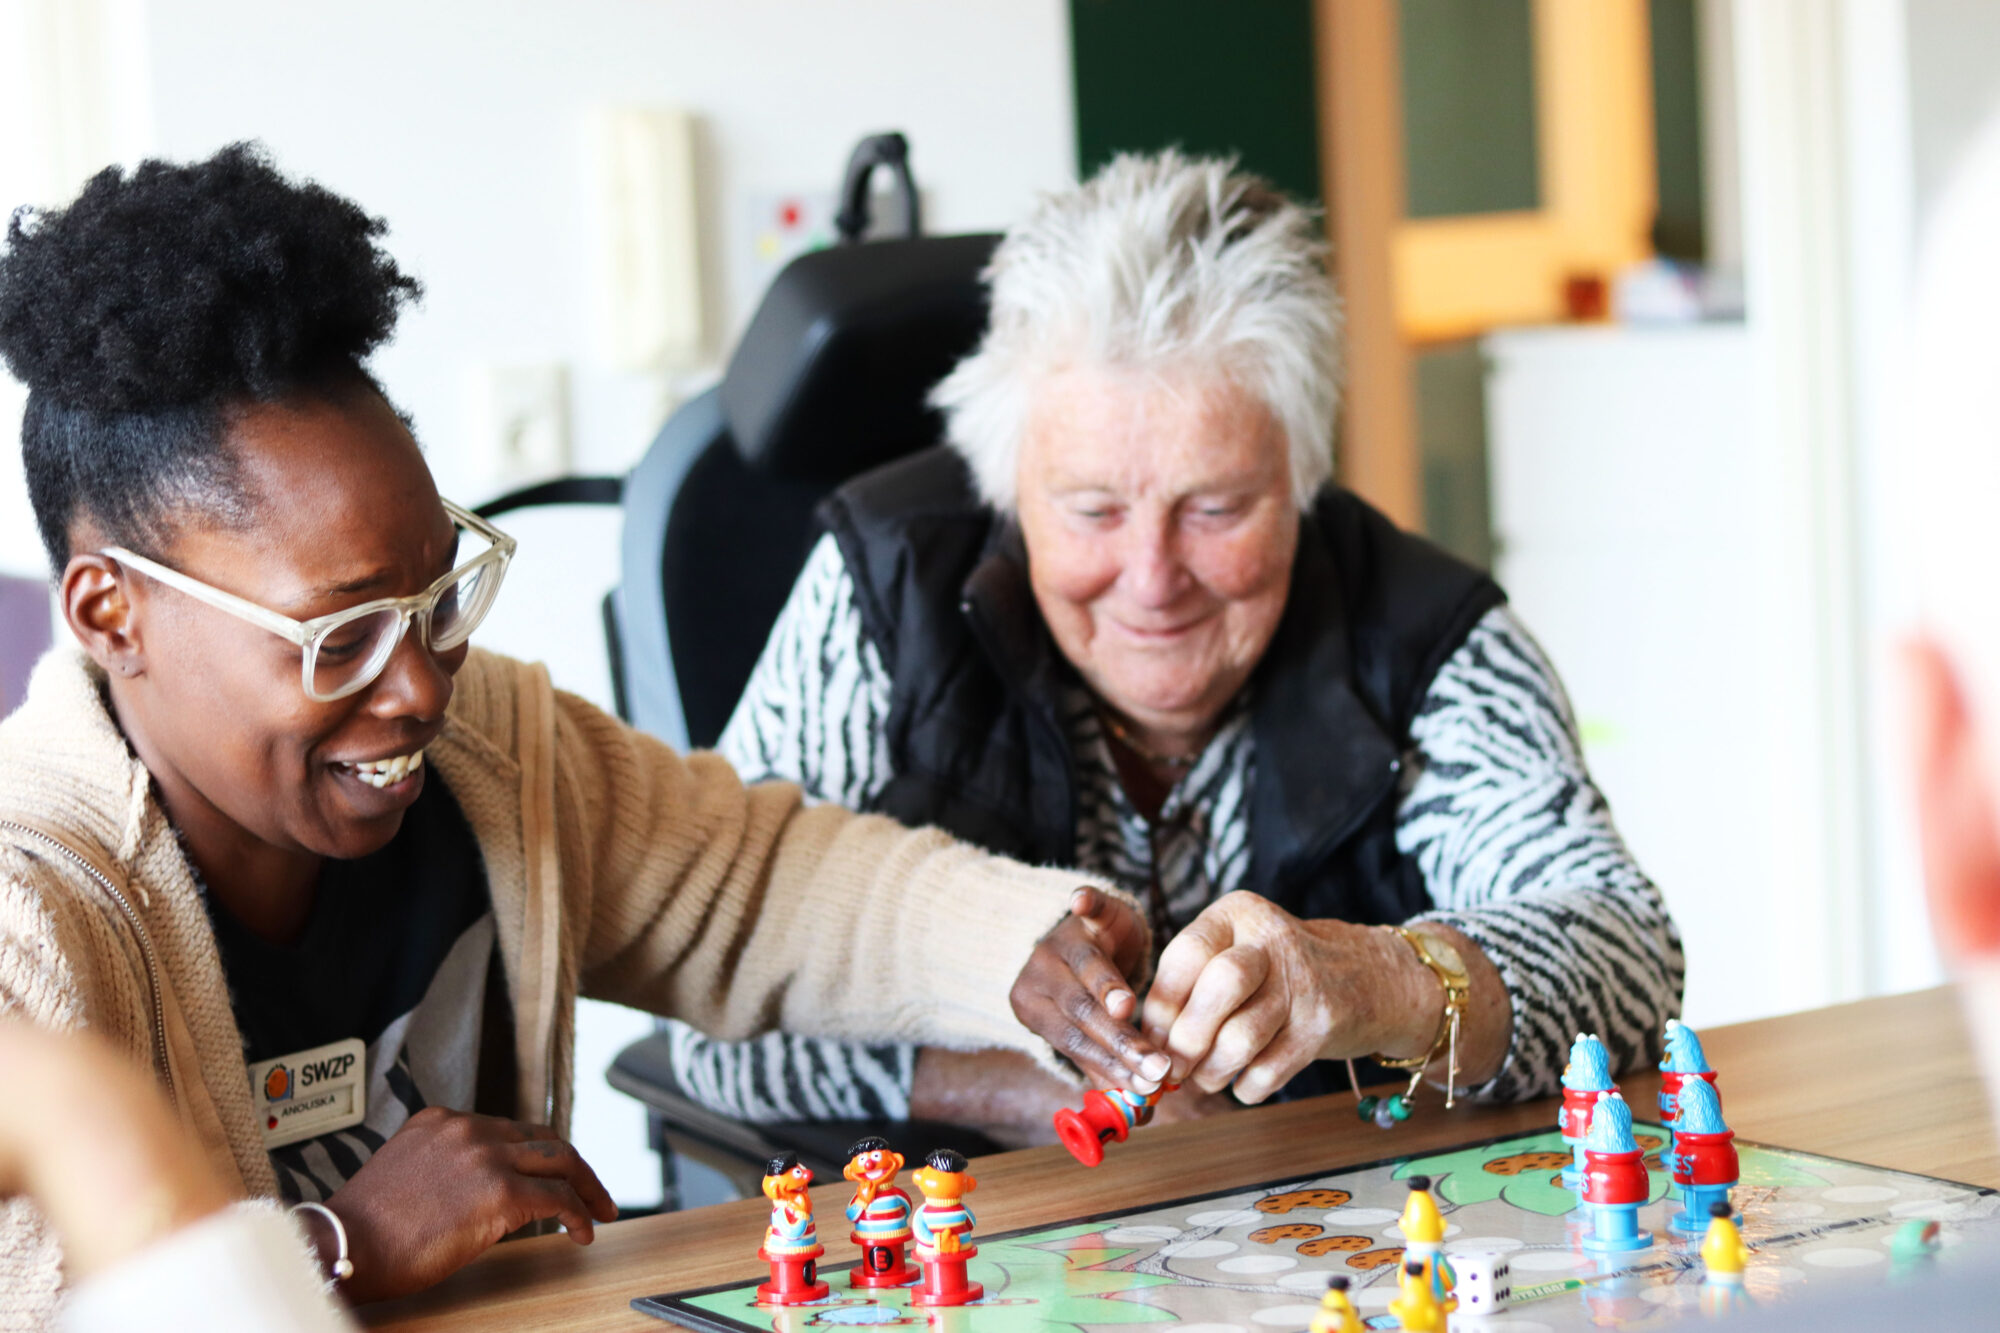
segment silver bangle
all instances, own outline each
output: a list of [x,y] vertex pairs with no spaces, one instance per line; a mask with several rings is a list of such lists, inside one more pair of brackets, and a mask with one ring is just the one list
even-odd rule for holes
[[332,1228],[336,1241],[337,1250],[335,1259],[330,1268],[331,1276],[335,1282],[345,1281],[352,1277],[355,1268],[349,1258],[348,1243],[343,1223],[331,1209],[322,1204],[314,1202],[303,1202],[294,1205],[291,1211],[295,1213],[309,1211],[324,1217]]

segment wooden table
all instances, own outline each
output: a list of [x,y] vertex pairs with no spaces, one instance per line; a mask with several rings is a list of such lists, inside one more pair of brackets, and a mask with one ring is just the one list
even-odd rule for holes
[[[1706,1031],[1703,1045],[1718,1070],[1730,1126],[1744,1139],[2000,1188],[2000,1156],[1980,1081],[1953,996],[1939,989]],[[1433,1095],[1423,1095],[1416,1116],[1388,1134],[1358,1120],[1346,1096],[1247,1110],[1217,1120],[1151,1128],[1111,1150],[1103,1167],[1086,1172],[1055,1146],[977,1160],[979,1229],[994,1233],[1295,1175],[1302,1175],[1554,1125],[1554,1102],[1443,1110]],[[669,1327],[627,1308],[634,1296],[747,1279],[766,1271],[755,1257],[768,1206],[760,1199],[603,1226],[589,1248],[555,1236],[501,1245],[448,1281],[418,1296],[363,1311],[370,1326],[396,1329],[657,1330]],[[1644,1115],[1658,1093],[1658,1075],[1649,1073],[1620,1080],[1625,1095]],[[813,1191],[819,1216],[839,1220],[851,1187],[840,1180]],[[838,1229],[822,1226],[832,1259],[839,1259]]]

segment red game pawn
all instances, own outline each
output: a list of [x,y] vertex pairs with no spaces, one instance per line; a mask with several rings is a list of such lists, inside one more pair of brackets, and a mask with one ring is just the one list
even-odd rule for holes
[[1608,1052],[1596,1035],[1578,1033],[1562,1076],[1563,1095],[1558,1124],[1563,1142],[1572,1150],[1573,1160],[1561,1173],[1564,1187],[1580,1193],[1584,1186],[1586,1167],[1583,1144],[1589,1130],[1591,1113],[1600,1094],[1616,1089],[1610,1076]]
[[1150,1122],[1159,1099],[1178,1085],[1164,1085],[1143,1097],[1122,1089],[1092,1090],[1086,1093],[1084,1106],[1081,1111],[1064,1108],[1056,1113],[1053,1120],[1059,1139],[1078,1161],[1089,1168],[1102,1163],[1105,1145],[1113,1141],[1123,1142],[1133,1129]]
[[845,1213],[853,1225],[851,1240],[862,1249],[862,1260],[848,1273],[851,1287],[870,1289],[902,1287],[919,1281],[920,1274],[906,1264],[905,1247],[912,1237],[912,1202],[906,1192],[894,1185],[895,1177],[904,1165],[904,1157],[892,1151],[885,1139],[870,1135],[851,1144],[843,1176],[857,1186]]
[[911,1178],[925,1199],[912,1220],[918,1260],[922,1270],[922,1284],[910,1293],[914,1306],[955,1306],[977,1301],[984,1295],[983,1286],[966,1279],[967,1262],[978,1253],[976,1247],[963,1244],[977,1221],[962,1201],[976,1186],[976,1181],[967,1171],[966,1158],[951,1149],[934,1150]]
[[1711,1207],[1717,1202],[1727,1203],[1730,1189],[1737,1183],[1740,1172],[1738,1154],[1733,1144],[1733,1134],[1721,1117],[1718,1100],[1708,1083],[1693,1077],[1679,1089],[1678,1102],[1679,1117],[1671,1125],[1675,1140],[1666,1161],[1673,1179],[1680,1188],[1684,1206],[1670,1221],[1671,1230],[1685,1235],[1702,1235],[1708,1230]]
[[[1666,1054],[1659,1066],[1662,1081],[1659,1103],[1662,1119],[1670,1124],[1679,1118],[1679,1093],[1684,1085],[1693,1080],[1705,1081],[1713,1090],[1717,1087],[1717,1074],[1708,1061],[1696,1031],[1671,1018],[1665,1028]],[[1719,1109],[1719,1088],[1716,1102]]]
[[1582,1239],[1583,1248],[1594,1253],[1623,1252],[1646,1248],[1652,1244],[1652,1235],[1637,1228],[1637,1212],[1650,1196],[1650,1180],[1640,1149],[1632,1133],[1630,1109],[1617,1092],[1602,1093],[1591,1117],[1591,1126],[1585,1141],[1586,1175],[1583,1199],[1593,1220],[1593,1231]]
[[771,1159],[762,1182],[762,1192],[773,1203],[765,1239],[757,1254],[771,1265],[771,1280],[757,1287],[759,1303],[795,1306],[823,1299],[831,1292],[828,1284],[817,1279],[817,1258],[825,1252],[817,1240],[808,1188],[813,1174],[789,1151]]

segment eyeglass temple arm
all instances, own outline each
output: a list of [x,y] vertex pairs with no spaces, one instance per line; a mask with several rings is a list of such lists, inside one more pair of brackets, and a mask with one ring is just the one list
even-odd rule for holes
[[[180,573],[122,547],[108,547],[104,554],[194,598],[266,629],[302,647],[309,641],[310,631],[306,624]],[[517,545],[515,540],[477,515],[445,499],[443,505],[449,515],[510,555]]]
[[503,547],[510,555],[517,545],[516,539],[505,533],[475,512],[467,509],[449,500],[442,500],[443,506],[449,516],[496,546]]
[[121,547],[108,547],[104,553],[162,583],[198,600],[264,628],[303,647],[309,636],[303,623],[201,582]]

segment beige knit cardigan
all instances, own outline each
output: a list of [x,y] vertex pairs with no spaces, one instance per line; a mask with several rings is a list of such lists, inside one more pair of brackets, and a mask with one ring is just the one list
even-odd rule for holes
[[[966,1048],[1013,1047],[1052,1063],[1052,1054],[1010,1015],[1007,992],[1038,938],[1060,919],[1079,875],[1020,866],[926,831],[828,806],[806,807],[792,784],[746,785],[714,754],[682,755],[551,686],[543,668],[475,651],[460,672],[444,728],[425,758],[462,807],[483,855],[515,1019],[518,1116],[566,1130],[571,1100],[574,1001],[579,993],[682,1018],[728,1039],[769,1029]],[[56,1029],[91,1028],[155,1071],[191,1134],[217,1170],[250,1198],[276,1194],[216,946],[192,874],[148,777],[107,712],[102,673],[72,646],[44,658],[22,706],[0,726],[0,824],[26,825],[64,846],[0,826],[0,1012]],[[0,1329],[41,1327],[59,1297],[60,1251],[29,1203],[0,1207]]]

